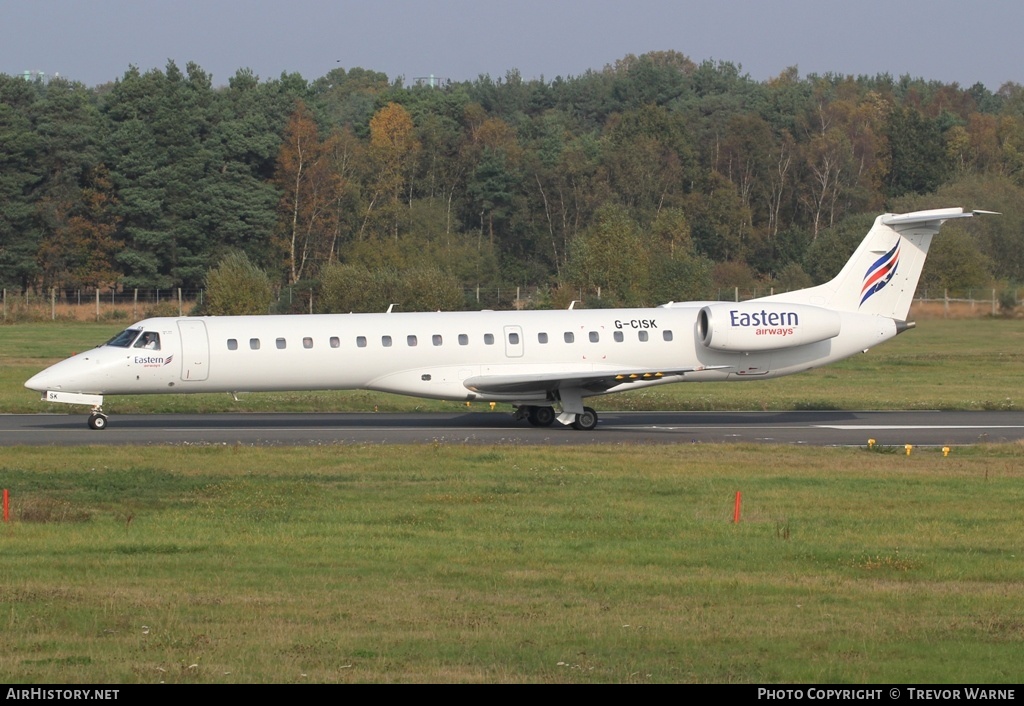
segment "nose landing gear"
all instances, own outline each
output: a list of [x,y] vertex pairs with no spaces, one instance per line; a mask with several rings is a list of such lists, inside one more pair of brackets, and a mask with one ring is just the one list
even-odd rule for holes
[[103,430],[107,427],[108,417],[97,408],[92,411],[87,422],[90,429],[95,430]]

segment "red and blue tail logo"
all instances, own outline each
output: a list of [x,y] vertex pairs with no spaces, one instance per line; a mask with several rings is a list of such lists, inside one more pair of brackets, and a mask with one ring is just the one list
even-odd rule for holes
[[873,295],[885,287],[896,273],[899,261],[901,240],[898,240],[895,246],[887,253],[880,258],[869,267],[863,279],[861,306]]

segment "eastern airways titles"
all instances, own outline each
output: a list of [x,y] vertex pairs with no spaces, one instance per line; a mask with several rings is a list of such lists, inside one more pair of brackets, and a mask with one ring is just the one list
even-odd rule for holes
[[730,310],[731,325],[735,327],[788,326],[799,326],[799,315],[794,312],[769,312],[765,310],[758,312],[746,312]]

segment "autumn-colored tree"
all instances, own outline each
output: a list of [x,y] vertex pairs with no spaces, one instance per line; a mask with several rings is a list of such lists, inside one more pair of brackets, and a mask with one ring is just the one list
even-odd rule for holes
[[421,146],[415,134],[412,118],[404,107],[396,103],[390,103],[374,114],[370,121],[370,142],[368,152],[371,168],[369,198],[360,232],[360,240],[375,230],[381,235],[386,234],[395,240],[399,238],[403,201],[408,202],[407,191]]
[[797,195],[808,216],[813,241],[822,230],[836,223],[846,212],[881,207],[881,187],[890,162],[886,157],[885,131],[891,110],[886,98],[874,91],[865,91],[850,79],[835,81],[819,79],[814,88],[813,101],[799,123],[806,136],[799,147],[801,174]]
[[947,137],[947,149],[951,160],[961,173],[1001,173],[1002,167],[1000,156],[999,120],[996,116],[976,113],[970,116],[966,126],[955,125],[951,128]]
[[326,141],[321,141],[316,123],[310,111],[302,101],[298,101],[286,128],[284,140],[278,154],[275,181],[283,194],[279,207],[283,245],[287,254],[288,282],[292,284],[307,276],[333,254],[338,235],[339,223],[339,202],[343,196],[344,179],[336,168],[336,157],[340,135],[334,132]]
[[52,214],[54,227],[41,242],[38,256],[45,286],[54,286],[67,289],[108,286],[116,282],[119,277],[115,257],[121,246],[114,237],[120,220],[117,214],[117,201],[108,171],[102,164],[84,173],[85,186],[80,190],[77,203],[55,204]]

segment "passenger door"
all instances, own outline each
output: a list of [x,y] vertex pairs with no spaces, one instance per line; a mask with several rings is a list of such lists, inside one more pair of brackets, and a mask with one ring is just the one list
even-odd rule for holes
[[181,380],[186,381],[206,381],[209,375],[209,364],[210,356],[207,330],[204,321],[183,319],[178,321],[178,326],[181,339],[182,358],[181,365]]

